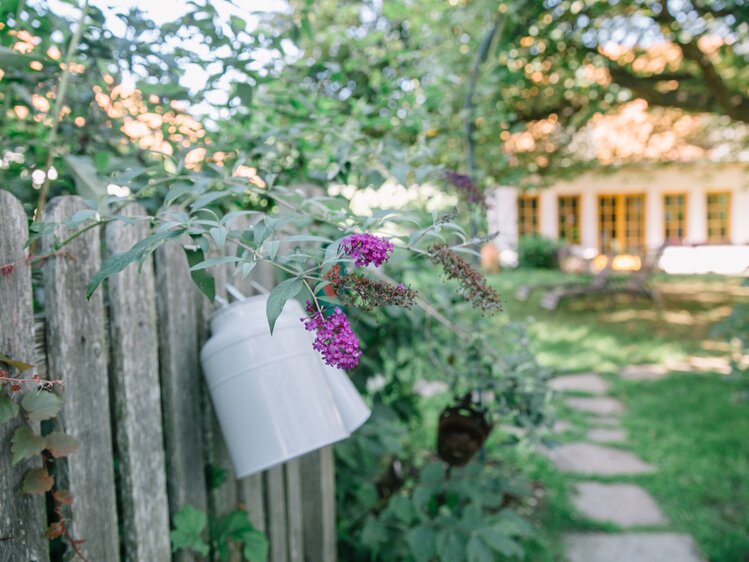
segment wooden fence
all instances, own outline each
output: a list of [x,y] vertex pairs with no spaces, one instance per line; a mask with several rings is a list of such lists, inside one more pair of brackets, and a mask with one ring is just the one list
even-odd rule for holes
[[[264,531],[270,540],[270,562],[333,562],[336,558],[335,514],[332,452],[329,447],[255,476],[235,481],[200,371],[198,351],[207,334],[207,319],[214,307],[193,286],[183,252],[177,244],[164,246],[143,264],[140,274],[133,265],[114,277],[88,300],[84,297],[87,282],[100,265],[102,255],[127,251],[144,233],[145,224],[110,223],[103,231],[93,228],[67,245],[64,255],[44,260],[38,300],[43,300],[43,318],[34,315],[30,264],[26,263],[27,219],[19,202],[9,193],[0,189],[0,265],[16,263],[0,275],[0,354],[34,364],[42,377],[64,379],[64,407],[54,423],[80,441],[81,448],[66,459],[56,461],[58,483],[73,494],[71,530],[74,537],[86,540],[80,548],[90,562],[139,561],[144,562],[208,560],[184,551],[172,555],[170,544],[170,517],[186,504],[218,517],[239,508],[245,510],[255,527]],[[44,497],[20,494],[21,479],[28,469],[41,464],[41,457],[11,465],[11,438],[20,421],[12,420],[0,426],[0,562],[49,561],[49,545],[43,534],[49,519]],[[45,210],[44,222],[62,222],[85,207],[80,198],[69,196],[54,199]],[[219,487],[209,487],[207,473],[224,470],[230,475]],[[60,241],[74,231],[60,226],[53,237]],[[44,238],[41,253],[53,250],[53,239]],[[223,287],[227,273],[217,270],[217,287]],[[144,212],[134,204],[124,211],[134,215]],[[241,560],[240,552],[232,552],[232,560]]]

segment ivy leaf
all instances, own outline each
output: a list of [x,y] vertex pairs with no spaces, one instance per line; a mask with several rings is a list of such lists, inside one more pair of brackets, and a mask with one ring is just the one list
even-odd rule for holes
[[13,418],[18,415],[19,410],[17,404],[8,396],[4,392],[0,392],[0,423],[3,423]]
[[46,443],[44,438],[35,434],[28,426],[24,425],[16,430],[13,436],[11,445],[12,453],[12,464],[15,465],[23,460],[39,454],[44,450]]
[[206,513],[188,505],[186,505],[174,514],[173,521],[174,528],[170,535],[173,553],[183,548],[195,551],[204,556],[209,553],[209,546],[201,536],[207,525],[207,518]]
[[23,480],[21,489],[22,493],[29,495],[40,495],[45,493],[51,489],[54,483],[54,479],[50,475],[47,470],[48,469],[41,467],[43,468],[35,468],[28,471]]
[[69,506],[73,504],[73,497],[69,490],[63,489],[58,489],[53,492],[53,496],[55,500],[59,503],[63,505]]
[[242,537],[242,542],[244,543],[243,552],[244,558],[251,562],[266,562],[267,558],[268,558],[269,546],[268,540],[265,534],[255,529],[254,529],[243,532]]
[[58,458],[67,456],[73,453],[79,449],[80,445],[79,441],[74,437],[62,432],[56,431],[45,436],[46,442],[46,447],[54,457]]
[[[211,273],[207,271],[203,265],[211,260],[205,260],[205,255],[203,249],[190,249],[183,247],[190,269],[191,278],[200,291],[212,302],[215,298],[216,290],[216,286],[215,279]],[[203,266],[202,268],[196,266]]]
[[53,540],[63,535],[64,529],[62,522],[57,521],[52,523],[51,523],[45,531],[45,537],[49,540]]
[[303,281],[299,278],[292,278],[282,282],[271,291],[268,298],[266,309],[266,313],[271,334],[272,334],[276,322],[283,309],[286,302],[297,295],[303,287]]
[[21,402],[21,406],[29,414],[29,418],[34,421],[43,421],[52,418],[58,413],[62,406],[63,401],[59,396],[49,391],[39,391],[26,394]]

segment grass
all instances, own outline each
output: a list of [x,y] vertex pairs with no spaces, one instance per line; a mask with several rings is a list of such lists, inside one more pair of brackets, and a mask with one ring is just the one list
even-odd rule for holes
[[[614,384],[612,393],[629,406],[623,420],[630,436],[627,446],[645,460],[659,466],[655,474],[629,478],[649,490],[671,522],[670,529],[691,534],[710,562],[749,562],[749,403],[733,401],[734,389],[722,376],[714,374],[675,374],[656,382],[627,382],[612,375],[630,363],[675,363],[690,356],[724,356],[727,346],[710,338],[710,329],[714,323],[727,315],[735,302],[749,301],[749,289],[740,287],[740,280],[715,276],[658,277],[653,281],[663,297],[663,307],[657,310],[651,302],[627,298],[587,300],[565,303],[555,313],[538,308],[539,293],[526,303],[515,301],[514,292],[519,285],[559,281],[564,277],[556,271],[510,271],[491,276],[490,281],[504,296],[506,315],[514,320],[529,318],[539,360],[559,373],[593,371],[607,375]],[[564,530],[601,530],[603,526],[580,518],[569,505],[568,493],[575,476],[560,473],[545,459],[530,449],[513,458],[543,487],[538,513],[542,537],[531,549],[528,559],[534,562],[562,560],[560,538]],[[577,428],[559,439],[579,438],[586,425],[583,417],[558,406],[558,415],[575,423]]]
[[735,402],[731,400],[733,394],[731,386],[720,377],[689,374],[676,374],[666,379],[646,384],[620,383],[618,390],[628,400],[629,412],[624,421],[629,433],[633,451],[645,460],[659,466],[656,473],[640,479],[640,483],[651,492],[676,530],[690,533],[711,562],[749,562],[749,402]]

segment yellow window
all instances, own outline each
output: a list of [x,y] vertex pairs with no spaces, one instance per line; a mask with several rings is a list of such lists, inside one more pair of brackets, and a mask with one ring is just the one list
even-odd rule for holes
[[559,239],[567,242],[571,244],[580,244],[580,196],[574,195],[572,196],[559,196],[558,201],[558,225]]
[[686,194],[665,194],[663,199],[664,213],[664,240],[668,242],[681,242],[686,236],[686,206],[687,198]]
[[599,250],[606,254],[642,254],[645,250],[645,194],[618,194],[616,195],[599,195]]
[[539,232],[539,221],[538,217],[539,211],[539,197],[534,195],[518,195],[518,235],[523,236],[535,234]]
[[709,243],[721,243],[730,242],[730,224],[731,194],[727,192],[715,193],[707,193],[707,238]]

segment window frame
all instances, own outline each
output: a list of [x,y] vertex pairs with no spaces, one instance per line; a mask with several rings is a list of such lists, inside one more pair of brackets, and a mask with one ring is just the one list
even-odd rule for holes
[[[705,197],[705,209],[706,231],[705,229],[706,241],[709,244],[730,244],[732,239],[732,223],[731,218],[733,198],[733,193],[729,190],[711,190],[706,192]],[[727,199],[727,205],[725,217],[725,237],[721,238],[711,237],[710,233],[711,229],[711,225],[710,210],[711,210],[710,201],[710,196],[720,196],[725,195]]]
[[[601,253],[608,255],[614,253],[614,245],[618,246],[615,253],[622,254],[644,254],[647,250],[647,192],[629,192],[601,193],[597,194],[598,199],[597,216],[597,226],[598,248]],[[632,241],[630,223],[628,219],[628,203],[637,199],[641,200],[641,211],[639,219],[640,226],[636,244],[629,245]],[[606,198],[614,201],[611,211],[610,229],[614,234],[612,241],[605,245],[601,238],[603,225],[602,209],[601,202]]]
[[[582,199],[580,194],[557,194],[557,229],[558,239],[574,245],[581,244],[582,237],[581,230],[581,223],[582,213],[581,211]],[[565,224],[562,213],[564,207],[568,206],[563,204],[564,199],[575,204],[569,205],[570,210],[565,213],[571,212],[574,216],[574,223],[571,227]],[[575,228],[571,235],[567,233],[568,228]]]
[[[672,192],[663,192],[662,195],[663,227],[663,238],[664,242],[674,241],[682,244],[687,237],[688,239],[689,225],[688,215],[689,211],[689,194],[684,191],[676,191]],[[667,217],[668,210],[667,199],[670,197],[683,197],[683,210],[682,208],[683,224],[681,225],[682,237],[674,236],[669,236],[669,221]],[[677,226],[677,233],[678,231],[678,224]]]
[[[518,194],[517,201],[517,225],[518,237],[535,235],[540,233],[540,219],[539,215],[540,209],[540,196],[537,194]],[[529,231],[526,225],[526,219],[530,217],[531,226]],[[531,202],[532,203],[528,208],[524,207]]]

